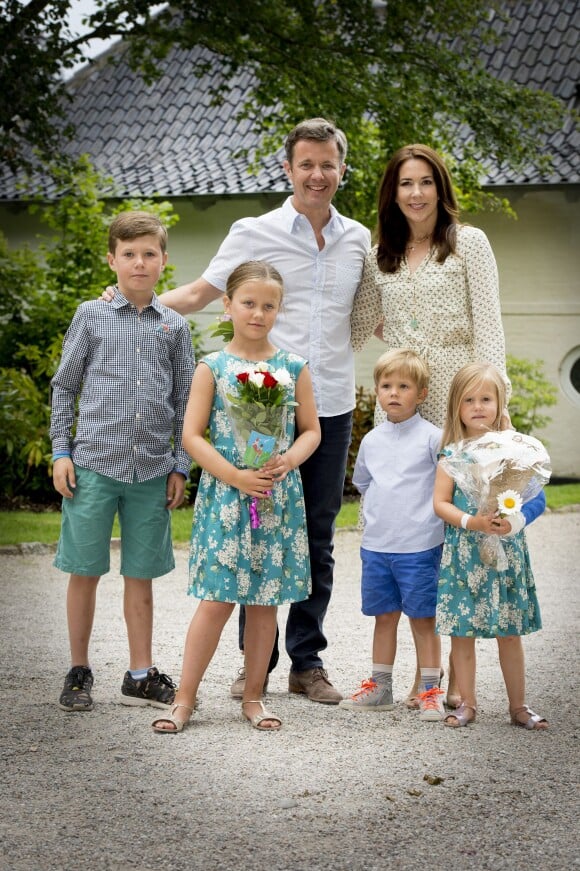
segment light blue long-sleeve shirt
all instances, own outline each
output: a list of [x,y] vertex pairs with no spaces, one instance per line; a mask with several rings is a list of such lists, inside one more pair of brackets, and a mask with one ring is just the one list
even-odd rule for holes
[[411,553],[431,549],[444,541],[444,523],[433,511],[433,491],[441,434],[441,430],[417,414],[402,423],[384,422],[369,432],[362,440],[353,475],[353,483],[364,496],[363,506],[364,526],[362,545],[365,549],[386,553]]

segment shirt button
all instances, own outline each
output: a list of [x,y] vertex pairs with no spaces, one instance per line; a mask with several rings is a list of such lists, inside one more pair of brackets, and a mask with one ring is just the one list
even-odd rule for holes
[[136,419],[140,419],[140,413],[136,413]]
[[138,387],[139,386],[140,386],[141,383],[138,379],[136,383]]
[[140,353],[140,349],[138,346],[136,349],[137,354],[138,353]]

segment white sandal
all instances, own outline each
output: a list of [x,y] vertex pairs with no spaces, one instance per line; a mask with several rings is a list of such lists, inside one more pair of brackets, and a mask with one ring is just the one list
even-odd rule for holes
[[[261,731],[276,731],[280,729],[282,725],[281,719],[277,716],[268,712],[261,700],[248,700],[242,702],[242,715],[251,725],[254,728]],[[244,706],[248,704],[259,704],[261,708],[261,713],[258,713],[251,717],[247,716],[244,711]],[[270,727],[262,726],[261,723],[266,720],[275,721],[279,724]]]
[[[175,734],[182,731],[184,727],[189,723],[194,708],[180,703],[174,703],[167,714],[157,717],[152,723],[153,730],[158,733],[169,734]],[[182,720],[176,717],[175,715],[178,708],[183,708],[189,711],[190,713],[186,720]],[[172,729],[160,728],[157,725],[163,722],[170,723],[176,728]]]

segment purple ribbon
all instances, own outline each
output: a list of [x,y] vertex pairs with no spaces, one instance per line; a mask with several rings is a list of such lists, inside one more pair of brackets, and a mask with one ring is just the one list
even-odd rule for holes
[[[256,497],[252,497],[249,508],[251,529],[255,529],[260,528],[261,524],[258,507],[259,501]],[[267,490],[269,491],[264,491],[264,496],[269,498],[272,494],[272,490]]]
[[249,509],[250,517],[251,529],[255,529],[259,528],[261,524],[259,515],[258,506],[258,501],[256,497],[253,497],[250,503]]

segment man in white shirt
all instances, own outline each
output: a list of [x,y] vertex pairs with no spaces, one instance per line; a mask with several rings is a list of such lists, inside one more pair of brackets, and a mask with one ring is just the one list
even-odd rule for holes
[[[284,167],[294,191],[281,207],[257,218],[245,218],[235,223],[201,278],[161,295],[160,301],[184,315],[199,310],[223,294],[229,274],[243,261],[254,259],[270,261],[281,273],[285,287],[283,307],[270,334],[274,344],[308,358],[322,433],[321,445],[300,469],[305,496],[312,576],[312,593],[308,600],[291,605],[286,630],[286,649],[293,663],[289,678],[289,692],[304,693],[311,701],[337,705],[342,697],[329,681],[319,653],[328,646],[322,628],[332,589],[334,560],[332,556],[334,525],[341,503],[355,397],[353,350],[350,341],[350,314],[370,242],[370,232],[359,223],[340,215],[331,203],[345,171],[346,139],[342,132],[325,119],[317,118],[300,123],[287,137]],[[235,698],[242,697],[245,674],[243,668],[230,691]],[[275,645],[269,671],[275,666],[279,655]],[[243,616],[240,631],[240,647],[243,643]]]

